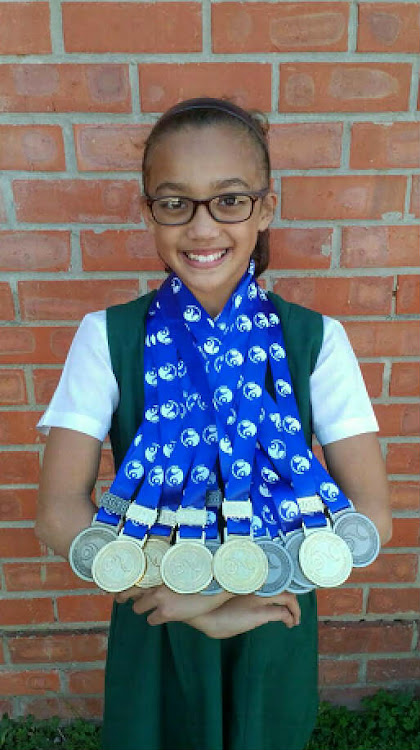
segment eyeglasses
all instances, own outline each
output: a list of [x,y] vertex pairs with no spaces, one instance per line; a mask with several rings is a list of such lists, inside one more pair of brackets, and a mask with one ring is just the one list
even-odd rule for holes
[[260,191],[222,194],[214,196],[206,200],[197,200],[182,196],[164,196],[156,198],[146,194],[147,204],[151,211],[153,218],[159,225],[176,226],[189,223],[194,217],[199,206],[204,205],[212,218],[218,223],[231,224],[243,222],[249,219],[253,212],[255,204],[258,200],[268,194],[270,189],[266,188]]

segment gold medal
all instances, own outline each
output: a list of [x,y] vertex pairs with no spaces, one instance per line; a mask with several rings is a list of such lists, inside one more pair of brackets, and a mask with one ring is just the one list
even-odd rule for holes
[[213,578],[212,569],[213,555],[200,541],[179,541],[168,549],[161,562],[161,573],[163,581],[169,588],[177,593],[184,594],[198,593],[207,587]]
[[135,585],[141,588],[149,588],[155,586],[161,585],[163,581],[160,568],[163,557],[170,547],[170,542],[162,538],[150,537],[147,541],[144,548],[144,552],[146,559],[146,571],[143,577],[138,580]]
[[300,546],[299,553],[299,562],[305,576],[318,586],[323,587],[337,587],[346,581],[352,571],[352,555],[349,547],[343,539],[330,530],[323,529],[307,535]]
[[214,576],[224,590],[236,594],[250,594],[259,589],[266,581],[268,574],[268,561],[263,549],[250,539],[238,536],[230,539],[219,547],[215,555],[213,564]]
[[101,548],[95,557],[92,566],[92,573],[93,579],[100,588],[111,593],[123,591],[133,586],[144,575],[146,567],[145,555],[140,544],[131,538],[120,537]]

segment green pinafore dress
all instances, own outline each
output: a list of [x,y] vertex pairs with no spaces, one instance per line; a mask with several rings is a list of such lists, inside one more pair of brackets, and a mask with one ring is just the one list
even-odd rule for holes
[[[280,622],[269,623],[246,633],[227,639],[211,639],[185,623],[170,623],[159,626],[148,626],[145,615],[134,614],[130,601],[123,605],[114,604],[110,630],[107,659],[102,750],[302,750],[311,734],[317,715],[317,626],[315,593],[298,596],[301,612],[301,624],[289,630]],[[114,415],[110,435],[116,470],[122,461],[143,417],[143,354],[146,316],[152,297],[153,292],[127,304],[107,309],[107,329],[112,365],[120,389],[120,403]],[[309,396],[309,377],[314,368],[322,342],[322,316],[305,308],[288,303],[276,295],[269,294],[281,318],[292,379],[307,444],[311,443],[311,410]],[[266,383],[267,390],[273,392],[270,374]]]

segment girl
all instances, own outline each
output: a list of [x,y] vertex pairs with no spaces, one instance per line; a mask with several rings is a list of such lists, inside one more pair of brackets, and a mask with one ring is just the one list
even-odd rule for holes
[[[209,387],[203,367],[203,355],[191,342],[195,311],[208,315],[206,325],[239,348],[238,323],[244,291],[255,293],[253,277],[261,274],[268,266],[268,230],[278,199],[270,187],[270,163],[266,130],[260,118],[224,100],[206,98],[185,101],[169,110],[155,125],[146,142],[143,164],[143,218],[154,239],[158,254],[172,275],[155,297],[153,292],[130,303],[87,315],[76,333],[59,386],[39,426],[48,434],[41,481],[37,534],[60,555],[67,556],[74,537],[91,524],[96,509],[89,499],[97,477],[102,442],[109,430],[116,469],[121,465],[143,417],[147,384],[143,367],[144,345],[153,348],[153,315],[161,315],[169,298],[170,332],[181,326],[193,364],[188,371],[192,381],[201,382],[204,396]],[[311,733],[317,714],[317,628],[314,590],[302,587],[263,598],[253,593],[239,596],[223,589],[212,596],[178,594],[164,584],[146,588],[133,586],[115,596],[107,657],[103,746],[105,750],[302,750]],[[302,428],[309,446],[313,429],[323,447],[329,473],[358,509],[375,522],[382,542],[389,540],[391,527],[385,471],[376,435],[377,426],[355,357],[340,323],[271,295],[276,335],[280,335],[280,322]],[[180,289],[190,304],[188,328],[178,310],[176,294]],[[228,491],[219,432],[218,484]],[[268,367],[264,388],[274,396],[272,375]],[[259,348],[267,359],[267,336],[262,328]],[[257,442],[253,475],[263,453]],[[208,407],[206,419],[213,421]],[[241,522],[249,523],[245,512]]]

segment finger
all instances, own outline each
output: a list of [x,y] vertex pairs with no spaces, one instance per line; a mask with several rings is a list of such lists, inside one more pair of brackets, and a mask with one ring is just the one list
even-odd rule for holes
[[282,592],[284,593],[266,599],[266,603],[277,606],[286,606],[290,611],[293,617],[296,624],[300,624],[301,611],[299,603],[295,595],[288,592]]
[[149,625],[153,626],[160,625],[168,621],[161,615],[158,609],[156,609],[147,617],[147,621]]
[[115,595],[115,600],[120,604],[124,603],[129,600],[127,599],[134,598],[136,599],[144,593],[136,586],[133,586],[123,591],[119,592]]
[[139,615],[156,608],[157,604],[154,598],[153,594],[146,593],[139,599],[133,603],[133,611]]
[[280,621],[284,623],[286,627],[291,628],[298,624],[290,611],[287,606],[279,605],[269,605],[267,613],[267,622]]

